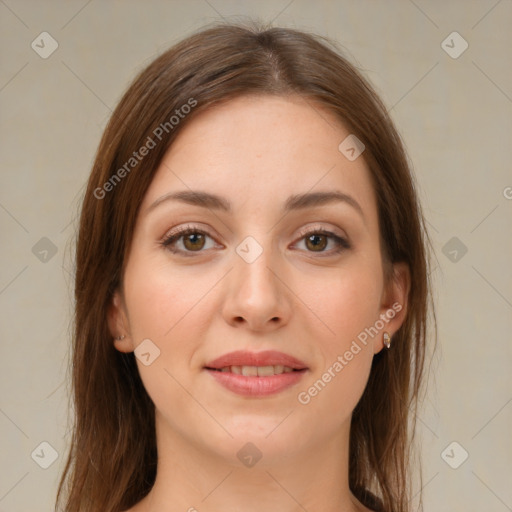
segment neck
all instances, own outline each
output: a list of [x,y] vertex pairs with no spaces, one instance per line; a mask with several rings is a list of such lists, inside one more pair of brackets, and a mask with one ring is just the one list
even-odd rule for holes
[[[272,433],[249,446],[246,440],[226,438],[226,444],[213,451],[173,431],[157,411],[156,422],[158,465],[156,480],[152,490],[136,510],[143,512],[160,512],[164,510],[176,510],[190,512],[236,511],[253,512],[305,512],[357,512],[366,510],[351,493],[348,484],[348,450],[350,417],[340,432],[328,438],[322,437],[322,445],[310,445],[297,451],[289,450],[285,453],[272,443]],[[297,447],[301,440],[297,438]],[[261,455],[260,460],[254,462]]]

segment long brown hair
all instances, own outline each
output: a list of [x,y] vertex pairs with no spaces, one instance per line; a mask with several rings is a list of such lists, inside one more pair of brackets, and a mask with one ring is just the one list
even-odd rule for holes
[[[376,193],[384,257],[390,262],[405,262],[410,267],[411,283],[406,321],[394,336],[392,350],[383,350],[374,357],[367,387],[353,413],[350,438],[349,487],[358,499],[370,507],[372,494],[378,497],[385,512],[405,512],[410,511],[409,458],[415,415],[424,372],[428,312],[430,304],[426,232],[406,154],[399,135],[378,96],[359,72],[325,38],[290,29],[237,24],[213,26],[194,34],[162,54],[137,76],[116,108],[103,134],[83,201],[76,251],[75,308],[72,371],[74,418],[67,463],[58,488],[56,511],[63,501],[65,512],[118,512],[131,507],[149,492],[156,478],[157,458],[153,404],[139,376],[133,353],[125,354],[115,350],[105,317],[114,292],[121,284],[123,268],[129,250],[139,206],[162,158],[181,129],[203,110],[238,96],[252,94],[299,95],[309,102],[326,108],[365,144],[364,158],[369,167]],[[150,149],[141,156],[143,146]]]

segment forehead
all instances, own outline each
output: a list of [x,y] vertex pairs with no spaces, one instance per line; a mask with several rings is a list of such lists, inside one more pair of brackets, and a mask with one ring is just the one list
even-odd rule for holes
[[367,165],[362,156],[350,162],[338,147],[350,134],[344,125],[329,111],[309,99],[297,97],[261,96],[244,96],[227,102],[200,113],[183,128],[164,157],[146,194],[143,207],[147,206],[167,192],[190,189],[206,191],[229,197],[234,206],[251,203],[263,208],[281,204],[291,195],[318,191],[337,190],[354,196],[364,209],[376,214],[375,197]]

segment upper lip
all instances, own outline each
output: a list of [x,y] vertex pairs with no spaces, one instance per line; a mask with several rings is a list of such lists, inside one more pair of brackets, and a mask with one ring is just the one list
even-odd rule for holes
[[294,357],[284,353],[276,351],[271,351],[253,352],[241,350],[228,353],[206,364],[205,367],[212,369],[219,369],[232,366],[270,366],[283,365],[298,370],[306,369],[308,367],[305,363]]

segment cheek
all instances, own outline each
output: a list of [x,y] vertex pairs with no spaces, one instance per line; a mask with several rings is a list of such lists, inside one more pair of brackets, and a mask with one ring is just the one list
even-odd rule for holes
[[322,418],[320,429],[324,431],[325,435],[336,432],[340,425],[346,422],[353,412],[363,393],[367,383],[370,371],[373,354],[369,346],[355,344],[351,346],[349,350],[341,351],[334,357],[329,362],[322,371],[314,376],[308,384],[299,391],[297,398],[304,415],[309,418]]
[[[382,288],[382,274],[374,267],[363,265],[354,265],[349,268],[330,276],[325,281],[322,286],[309,287],[309,297],[308,302],[312,305],[312,309],[322,321],[319,325],[319,332],[326,343],[324,347],[325,351],[331,355],[343,350],[367,328],[373,325],[378,318]],[[305,288],[304,297],[308,296]],[[312,280],[309,285],[315,285]]]
[[352,264],[328,280],[329,286],[310,288],[309,300],[318,316],[324,324],[318,323],[317,350],[322,353],[320,363],[306,385],[302,388],[298,400],[306,409],[306,414],[324,414],[328,408],[332,420],[329,425],[335,425],[347,418],[355,407],[363,392],[367,382],[374,354],[372,338],[368,335],[366,330],[374,325],[378,318],[382,286],[382,275],[378,262],[366,262],[362,259],[354,259]]
[[194,316],[197,307],[211,286],[209,282],[212,276],[203,278],[197,274],[191,281],[190,276],[171,267],[160,261],[156,262],[149,261],[144,265],[134,257],[133,264],[128,265],[125,275],[125,296],[130,317],[130,328],[134,338],[149,338],[163,341],[174,337],[173,333],[178,332],[187,319]]
[[166,411],[166,404],[172,403],[185,408],[187,404],[179,383],[186,382],[189,362],[195,349],[194,340],[198,339],[197,331],[198,327],[191,319],[195,311],[194,304],[198,303],[200,291],[190,287],[190,282],[185,282],[179,277],[179,273],[173,272],[161,262],[151,262],[133,257],[126,268],[124,283],[124,294],[129,316],[129,328],[135,349],[142,341],[149,347],[150,357],[150,364],[146,364],[142,355],[136,358],[139,374],[146,390],[157,408]]
[[322,424],[326,432],[335,431],[337,427],[349,417],[360,399],[367,383],[374,354],[372,339],[366,335],[365,329],[373,325],[378,317],[379,295],[380,290],[377,277],[364,277],[354,274],[335,280],[330,289],[317,304],[323,320],[330,330],[323,329],[322,334],[316,337],[316,349],[322,354],[318,365],[308,381],[299,391],[297,398],[306,415],[324,417],[328,410],[329,419]]
[[149,339],[153,344],[148,351],[158,355],[147,365],[143,363],[143,357],[136,359],[138,370],[145,388],[160,413],[166,416],[166,421],[176,429],[179,429],[179,420],[170,411],[169,404],[173,404],[172,411],[190,409],[190,397],[184,390],[183,386],[189,387],[190,362],[203,328],[197,320],[202,298],[208,289],[208,283],[198,279],[198,286],[192,286],[194,282],[161,261],[150,261],[150,258],[140,258],[134,253],[126,269],[124,283],[124,294],[129,315],[130,332],[136,346],[144,340]]

